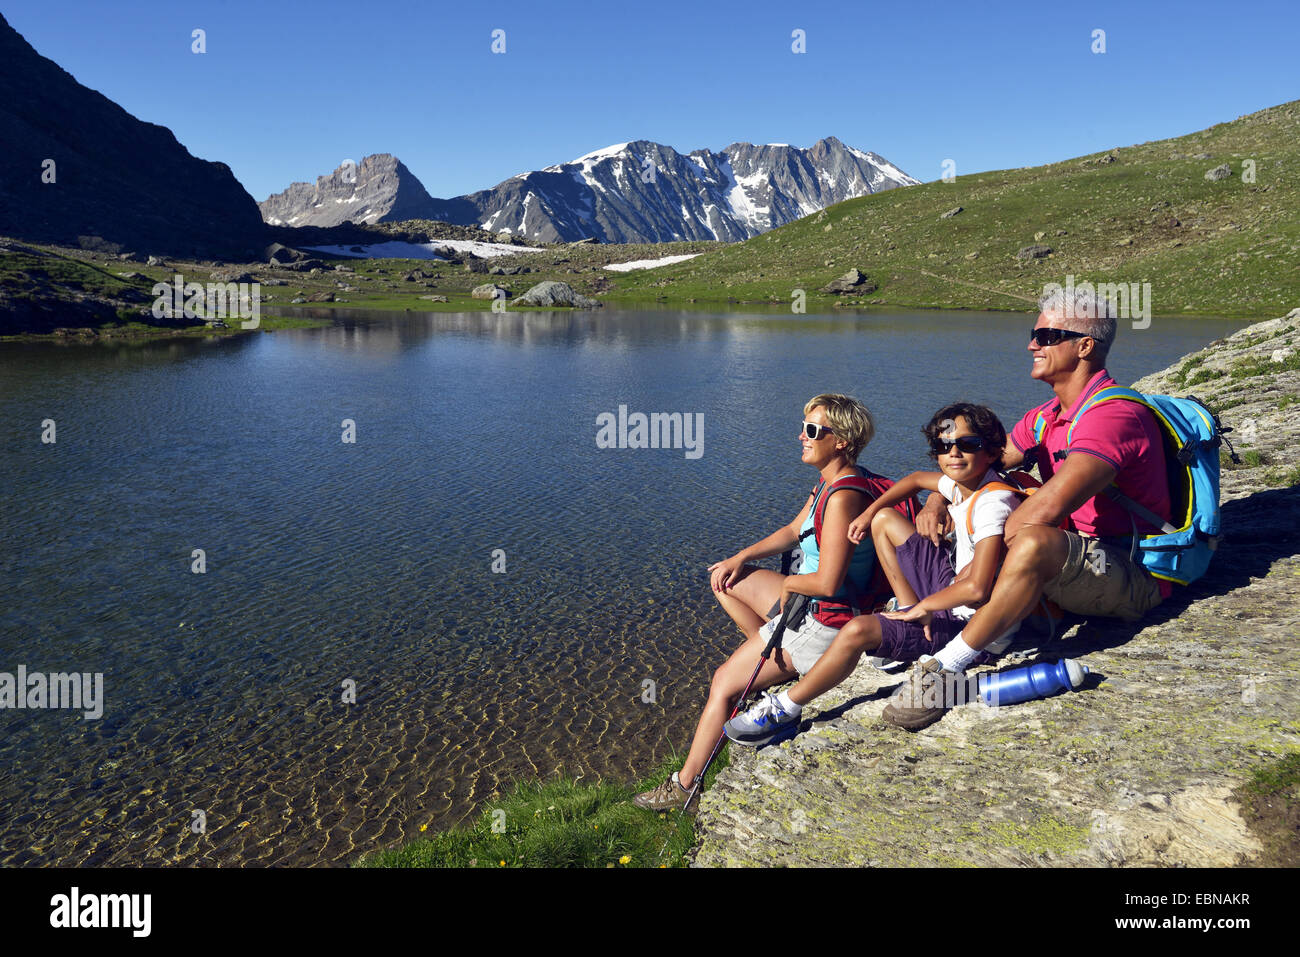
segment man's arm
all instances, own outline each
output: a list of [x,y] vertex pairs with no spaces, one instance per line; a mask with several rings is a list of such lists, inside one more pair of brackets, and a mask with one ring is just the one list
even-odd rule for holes
[[1065,519],[1088,500],[1101,492],[1113,481],[1117,473],[1110,464],[1092,454],[1076,453],[1068,456],[1059,470],[1037,491],[1026,499],[1008,518],[1004,533],[1005,541],[1009,544],[1020,529],[1027,525],[1059,526]]

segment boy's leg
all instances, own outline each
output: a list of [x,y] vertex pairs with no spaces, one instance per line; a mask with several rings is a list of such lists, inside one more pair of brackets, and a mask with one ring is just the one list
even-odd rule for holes
[[916,533],[914,525],[897,511],[891,508],[878,511],[872,521],[871,531],[877,560],[886,576],[900,607],[908,607],[920,600],[901,568],[897,556],[897,549]]
[[879,646],[881,638],[881,628],[876,615],[863,615],[854,618],[841,629],[830,646],[801,680],[786,692],[794,703],[803,706],[845,680],[855,669],[862,654]]

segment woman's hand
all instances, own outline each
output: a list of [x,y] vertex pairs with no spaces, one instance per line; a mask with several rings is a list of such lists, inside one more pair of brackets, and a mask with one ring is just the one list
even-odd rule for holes
[[892,612],[882,612],[883,616],[892,620],[908,622],[920,622],[922,626],[927,641],[933,642],[930,626],[934,613],[923,609],[919,603],[906,609]]
[[708,570],[711,574],[711,586],[714,591],[725,591],[730,589],[739,578],[745,564],[735,555],[709,566]]

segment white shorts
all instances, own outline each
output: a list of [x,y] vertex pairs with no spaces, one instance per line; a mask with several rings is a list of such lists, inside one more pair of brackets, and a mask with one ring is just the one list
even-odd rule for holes
[[[839,630],[825,625],[815,619],[811,611],[806,616],[798,629],[786,628],[782,635],[781,646],[794,668],[802,675],[807,673],[821,656],[830,646]],[[778,615],[761,627],[760,634],[765,643],[770,640],[780,616]]]

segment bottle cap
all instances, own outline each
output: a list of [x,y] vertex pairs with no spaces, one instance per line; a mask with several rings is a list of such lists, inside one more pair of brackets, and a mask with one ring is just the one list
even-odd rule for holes
[[1090,673],[1090,669],[1085,665],[1083,665],[1072,659],[1065,659],[1064,663],[1069,680],[1072,688],[1076,689],[1080,687],[1088,674]]

